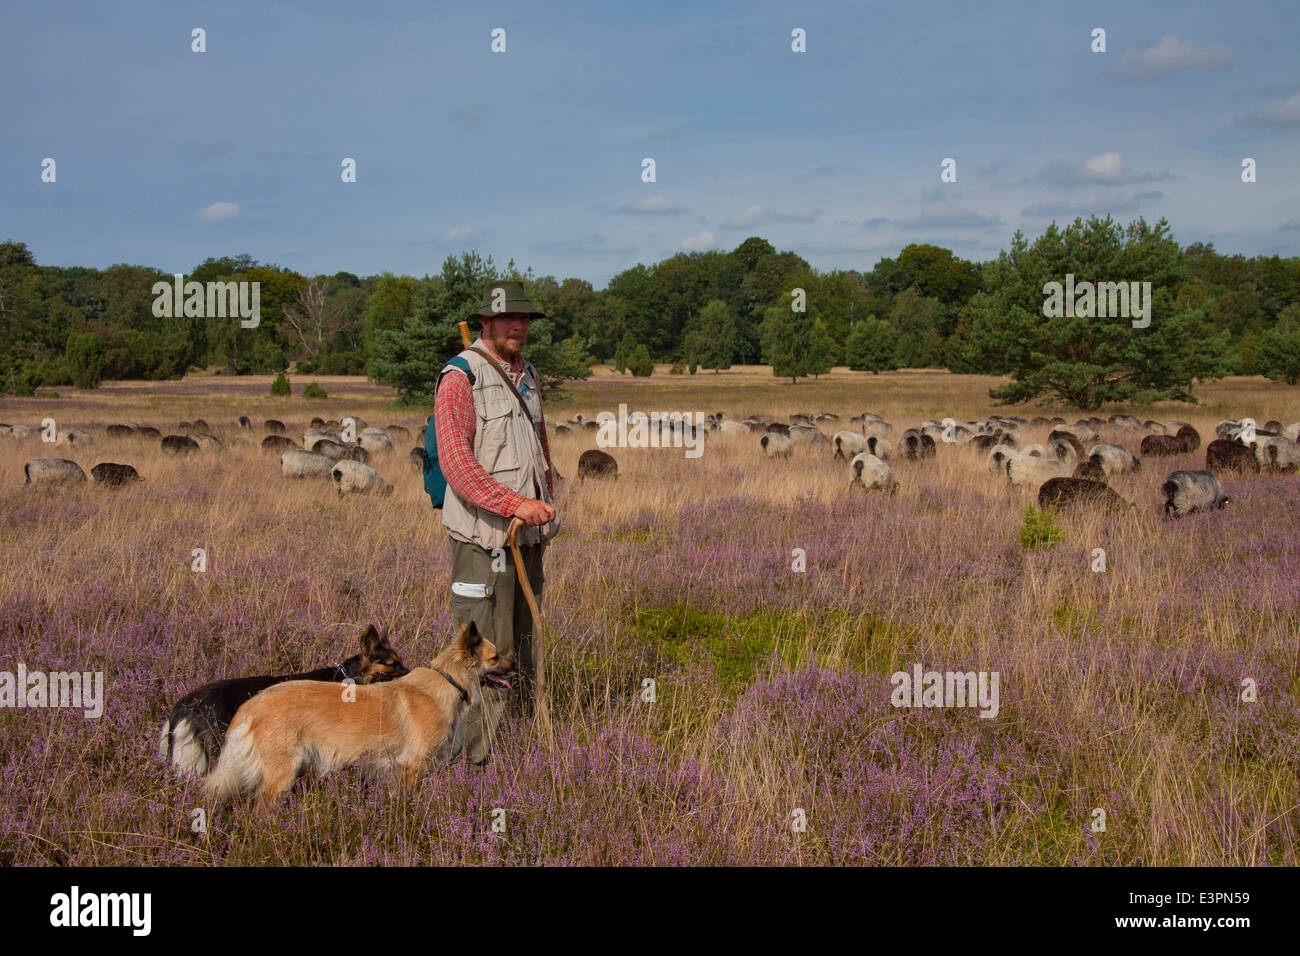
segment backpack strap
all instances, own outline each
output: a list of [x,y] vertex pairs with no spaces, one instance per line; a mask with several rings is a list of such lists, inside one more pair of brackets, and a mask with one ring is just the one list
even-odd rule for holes
[[472,389],[475,383],[475,376],[469,365],[468,361],[459,355],[449,358],[442,368],[439,377],[439,381],[442,375],[452,368],[458,369],[465,373]]

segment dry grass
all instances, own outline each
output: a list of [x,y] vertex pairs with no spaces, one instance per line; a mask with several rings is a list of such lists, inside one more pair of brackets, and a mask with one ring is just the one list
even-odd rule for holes
[[[1294,539],[1295,477],[1227,480],[1229,510],[1172,523],[1158,515],[1158,486],[1169,469],[1201,466],[1203,454],[1153,461],[1114,487],[1139,507],[1132,516],[1061,515],[1062,543],[1029,553],[1016,541],[1023,508],[1032,501],[988,475],[982,454],[944,447],[932,462],[895,462],[896,497],[848,495],[846,467],[824,448],[766,462],[754,437],[709,441],[699,460],[672,449],[617,450],[619,481],[578,485],[576,462],[593,432],[553,436],[553,459],[568,481],[557,499],[564,531],[548,552],[544,601],[560,753],[547,756],[531,722],[509,724],[489,774],[431,777],[414,807],[345,775],[295,794],[274,833],[245,826],[237,813],[216,821],[210,842],[185,830],[198,789],[171,781],[151,760],[152,736],[167,704],[192,686],[218,677],[312,666],[347,655],[366,622],[387,622],[408,664],[428,659],[449,635],[446,540],[402,446],[376,466],[396,488],[391,499],[338,499],[328,484],[284,480],[275,457],[235,446],[237,415],[282,419],[297,436],[313,414],[421,428],[426,412],[392,408],[390,391],[355,379],[321,377],[328,401],[268,397],[270,378],[207,378],[0,401],[0,421],[90,428],[97,444],[86,450],[0,440],[0,604],[5,610],[0,667],[103,667],[110,687],[103,721],[56,713],[0,712],[0,765],[18,794],[0,862],[736,862],[1245,864],[1296,861],[1300,547]],[[547,407],[552,419],[616,409],[726,411],[733,417],[831,411],[843,419],[871,409],[903,429],[927,417],[973,419],[992,412],[988,378],[913,371],[872,376],[843,370],[793,387],[760,368],[674,377],[662,366],[647,380],[601,370]],[[898,711],[888,706],[888,674],[915,661],[935,669],[1000,670],[1002,709],[995,721],[964,711]],[[1202,405],[1131,409],[1140,418],[1189,420],[1208,440],[1221,417],[1300,419],[1298,391],[1253,378],[1201,385]],[[133,464],[148,481],[116,492],[89,486],[57,494],[22,487],[22,462],[44,455]],[[187,460],[163,458],[153,442],[108,440],[101,427],[125,418],[162,428],[203,416],[228,450]],[[499,799],[519,821],[508,844],[482,836],[482,816]],[[792,840],[787,821],[792,807],[807,808],[810,831]],[[1256,710],[1236,699],[1241,676],[1261,683]],[[1138,448],[1134,433],[1106,428],[1101,438]],[[1094,807],[1108,809],[1107,833],[1088,829]],[[1107,550],[1107,574],[1088,569],[1094,547]],[[207,549],[207,572],[189,570],[195,547]],[[656,680],[656,704],[639,701],[644,679]],[[792,571],[796,548],[806,552],[807,571]]]

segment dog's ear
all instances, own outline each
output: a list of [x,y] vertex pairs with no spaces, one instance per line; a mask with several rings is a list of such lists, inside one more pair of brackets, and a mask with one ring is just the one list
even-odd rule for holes
[[473,620],[466,620],[459,623],[453,639],[453,645],[460,649],[472,653],[476,651],[482,640],[482,636]]
[[361,637],[361,641],[363,656],[367,659],[373,660],[378,654],[379,649],[384,642],[372,623]]

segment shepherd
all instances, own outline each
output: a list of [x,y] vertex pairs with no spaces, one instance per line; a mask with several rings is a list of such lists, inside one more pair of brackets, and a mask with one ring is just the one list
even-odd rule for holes
[[[456,620],[471,620],[500,653],[517,661],[521,672],[520,709],[531,699],[536,679],[532,650],[533,618],[515,566],[507,553],[509,528],[516,518],[524,523],[515,536],[535,601],[541,599],[545,545],[560,529],[553,501],[553,470],[543,416],[538,371],[523,355],[531,319],[545,316],[525,295],[521,282],[493,281],[485,288],[481,308],[468,317],[480,320],[480,337],[442,367],[436,391],[434,422],[438,454],[447,486],[441,514],[451,548],[451,608]],[[463,741],[467,758],[475,765],[485,764],[511,692],[494,686],[483,686],[481,702],[467,714]]]

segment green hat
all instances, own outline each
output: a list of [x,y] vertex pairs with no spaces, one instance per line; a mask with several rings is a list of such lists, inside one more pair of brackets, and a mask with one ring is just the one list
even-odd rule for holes
[[[469,316],[487,320],[508,313],[526,314],[532,318],[544,318],[545,314],[534,305],[526,296],[521,282],[501,280],[489,283],[484,290],[481,308]],[[493,309],[494,297],[499,303],[504,297],[504,307]],[[503,296],[495,292],[500,289]]]

